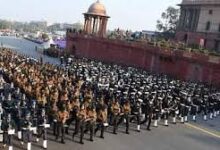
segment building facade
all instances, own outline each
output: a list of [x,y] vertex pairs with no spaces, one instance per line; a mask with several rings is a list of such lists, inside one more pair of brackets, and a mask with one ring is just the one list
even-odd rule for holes
[[176,39],[179,41],[185,42],[186,44],[191,45],[203,47],[208,49],[220,52],[220,0],[183,0],[181,4],[179,5],[181,9],[181,11],[179,23],[177,30]]

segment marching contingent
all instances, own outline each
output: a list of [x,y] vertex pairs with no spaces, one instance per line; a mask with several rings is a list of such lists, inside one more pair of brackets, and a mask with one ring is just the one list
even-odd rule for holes
[[0,140],[5,148],[13,149],[13,140],[19,140],[21,145],[26,145],[27,150],[31,150],[32,142],[39,142],[40,137],[43,139],[42,148],[47,149],[48,131],[52,131],[56,140],[65,144],[65,135],[71,135],[73,141],[78,140],[82,145],[84,142],[84,134],[89,134],[91,142],[99,132],[99,137],[104,139],[106,130],[110,131],[114,134],[118,134],[118,128],[122,127],[128,135],[131,128],[135,126],[138,133],[145,127],[150,131],[152,126],[157,127],[161,125],[166,126],[172,124],[188,122],[189,120],[196,121],[198,116],[202,116],[204,120],[214,119],[220,115],[220,91],[216,87],[201,83],[187,82],[171,78],[165,75],[155,74],[142,70],[130,67],[124,67],[113,64],[107,64],[100,62],[83,58],[81,59],[75,58],[71,59],[63,66],[63,59],[61,65],[54,65],[37,60],[17,53],[9,49],[1,48],[0,59]]

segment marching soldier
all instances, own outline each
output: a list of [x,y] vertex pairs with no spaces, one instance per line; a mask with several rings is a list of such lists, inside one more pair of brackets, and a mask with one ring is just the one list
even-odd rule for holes
[[103,138],[104,140],[104,134],[105,126],[108,126],[107,115],[108,117],[107,111],[107,107],[105,105],[103,100],[101,100],[99,106],[98,104],[97,113],[97,126],[95,130],[95,135],[97,131],[100,130],[101,130],[100,138]]
[[3,142],[3,132],[2,127],[3,115],[3,111],[2,104],[0,101],[0,142]]
[[38,119],[38,133],[37,138],[41,138],[39,137],[43,136],[43,148],[46,149],[47,149],[47,128],[51,127],[50,126],[50,124],[48,124],[48,122],[46,114],[45,109],[42,109],[41,113]]
[[[77,117],[77,114],[80,108],[80,105],[79,98],[75,97],[71,103],[70,101],[70,107],[69,105],[70,109],[70,118],[68,119],[66,125],[67,123],[66,134],[68,134],[68,131],[69,127],[74,120],[76,121]],[[76,123],[74,124],[76,125]],[[76,126],[74,127],[76,128]]]
[[160,98],[156,99],[154,102],[153,113],[153,121],[154,121],[153,125],[154,127],[158,127],[158,124],[159,114],[161,110],[161,104],[162,102],[158,99]]
[[24,121],[23,119],[21,124],[22,130],[22,139],[21,143],[23,146],[24,142],[27,142],[27,150],[31,150],[32,135],[33,133],[34,127],[33,129],[32,124],[31,113],[29,112],[27,112]]
[[14,133],[15,135],[15,123],[12,119],[10,114],[9,113],[5,119],[4,118],[1,126],[1,130],[3,131],[3,147],[6,147],[6,145],[9,145],[9,150],[10,150],[14,149],[12,147],[12,137]]
[[84,128],[85,124],[86,114],[85,106],[83,105],[81,105],[81,107],[78,113],[77,113],[76,128],[74,133],[73,134],[73,141],[76,134],[77,135],[79,132],[80,130],[80,143],[83,144],[84,144],[83,140],[84,134]]
[[168,126],[168,122],[169,112],[169,106],[168,97],[165,97],[164,101],[163,99],[162,108],[162,114],[164,121],[164,126]]
[[8,93],[7,94],[7,98],[3,101],[2,106],[5,111],[6,115],[7,114],[11,113],[14,105],[14,101],[12,100],[12,96],[10,92]]
[[191,109],[190,113],[192,116],[192,120],[195,121],[196,121],[197,111],[198,113],[200,101],[199,99],[199,95],[195,95],[193,99],[192,97],[191,105]]
[[65,144],[64,138],[65,136],[65,125],[66,121],[69,117],[69,115],[65,108],[65,106],[64,104],[61,108],[60,106],[60,109],[57,114],[57,130],[56,135],[56,139],[57,141],[60,135],[60,130],[61,132],[61,143],[64,144]]
[[170,110],[170,114],[172,118],[172,123],[175,124],[176,124],[176,114],[178,113],[176,113],[178,110],[178,104],[176,100],[174,98],[170,103],[170,108],[169,108]]
[[93,141],[94,127],[96,122],[97,114],[96,116],[96,111],[94,107],[95,106],[89,106],[87,109],[86,120],[85,121],[86,125],[88,128],[90,132],[90,141]]
[[143,108],[145,115],[145,119],[140,123],[142,124],[146,123],[148,120],[147,129],[148,131],[152,130],[150,128],[151,122],[153,115],[153,97],[150,97],[150,100],[145,99],[145,103],[146,102],[144,106],[143,104]]
[[111,107],[112,117],[113,130],[113,134],[117,134],[118,123],[118,119],[121,112],[120,106],[117,100],[113,99]]
[[121,124],[125,119],[126,123],[126,134],[129,134],[129,116],[131,112],[131,108],[130,103],[128,100],[126,100],[122,108],[122,112],[121,115],[122,115],[119,121],[118,125]]
[[132,116],[130,120],[132,122],[135,118],[137,122],[137,131],[140,132],[140,130],[141,124],[140,126],[141,120],[141,114],[142,112],[141,107],[141,103],[144,102],[140,99],[139,99],[135,101],[132,107],[131,112],[133,116]]
[[203,114],[203,118],[206,122],[207,118],[208,110],[208,96],[206,95],[204,96],[203,97],[201,101],[201,110],[200,110]]

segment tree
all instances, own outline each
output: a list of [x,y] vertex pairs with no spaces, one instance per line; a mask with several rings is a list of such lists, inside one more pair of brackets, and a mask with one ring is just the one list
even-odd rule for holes
[[180,13],[179,9],[177,9],[173,7],[171,7],[171,6],[167,8],[165,12],[163,12],[161,16],[161,20],[157,20],[157,29],[162,32],[162,36],[166,38],[173,38],[175,35],[176,30],[179,18],[179,11]]

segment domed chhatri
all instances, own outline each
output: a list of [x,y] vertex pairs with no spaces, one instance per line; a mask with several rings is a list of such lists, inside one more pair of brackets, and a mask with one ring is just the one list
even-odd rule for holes
[[98,0],[98,1],[92,4],[89,8],[87,14],[97,15],[100,16],[107,16],[106,10],[104,5]]
[[92,34],[100,37],[104,37],[106,36],[106,32],[107,26],[108,18],[110,18],[107,14],[107,12],[104,5],[98,0],[90,6],[87,12],[88,13],[84,13],[85,20],[84,27],[84,32],[88,34]]

